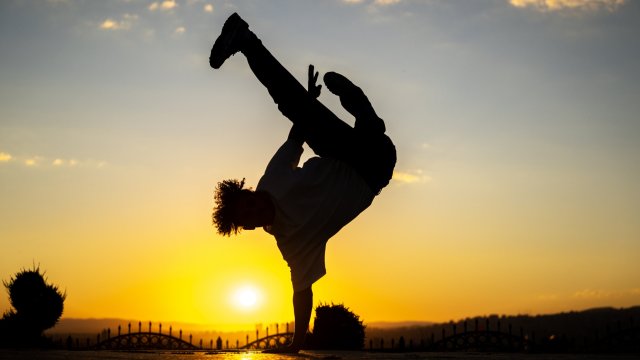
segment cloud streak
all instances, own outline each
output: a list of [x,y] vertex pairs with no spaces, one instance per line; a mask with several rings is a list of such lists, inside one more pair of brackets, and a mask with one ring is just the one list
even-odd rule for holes
[[[387,6],[396,4],[401,2],[403,0],[374,0],[372,3],[377,6]],[[341,0],[345,3],[350,4],[360,4],[365,2],[365,0]]]
[[424,174],[422,170],[418,170],[409,172],[397,171],[396,169],[393,173],[392,179],[397,182],[407,184],[426,183],[431,181],[431,177]]
[[138,16],[134,14],[124,14],[119,20],[110,18],[105,19],[100,25],[100,29],[108,31],[125,30],[129,30],[132,26],[134,22],[138,20]]
[[620,291],[613,291],[598,289],[584,289],[576,292],[571,296],[578,299],[586,299],[590,300],[595,299],[610,299],[627,297],[640,295],[640,288],[633,288]]
[[15,163],[26,167],[35,168],[73,168],[77,167],[90,168],[102,168],[108,164],[104,161],[100,161],[91,159],[83,160],[79,160],[72,158],[56,158],[52,159],[37,155],[31,156],[20,156],[16,157],[6,152],[0,152],[0,164]]
[[375,0],[374,3],[376,5],[384,6],[393,5],[398,3],[402,0]]
[[8,153],[2,152],[0,152],[0,163],[8,162],[12,160],[12,156]]
[[171,10],[177,7],[178,5],[175,0],[166,0],[164,1],[158,2],[154,2],[149,5],[148,8],[150,11],[154,11],[158,10],[167,11]]
[[597,11],[604,9],[610,11],[614,11],[625,4],[626,0],[509,0],[510,5],[519,8],[532,8],[539,11],[544,12],[568,10],[574,10]]

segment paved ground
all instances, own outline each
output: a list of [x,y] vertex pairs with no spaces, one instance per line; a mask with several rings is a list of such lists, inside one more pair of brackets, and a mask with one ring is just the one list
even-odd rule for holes
[[454,360],[460,359],[465,360],[503,359],[526,360],[636,360],[640,358],[639,354],[594,355],[588,354],[523,354],[459,353],[392,353],[346,352],[303,352],[297,355],[284,355],[264,354],[256,352],[223,352],[219,353],[203,352],[186,352],[180,353],[172,352],[129,352],[95,351],[27,351],[0,350],[0,360],[135,360],[293,360],[299,359],[346,360]]

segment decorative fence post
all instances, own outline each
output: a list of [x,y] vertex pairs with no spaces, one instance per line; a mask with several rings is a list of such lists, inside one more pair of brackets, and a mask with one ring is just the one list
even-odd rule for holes
[[162,325],[163,324],[159,323],[159,329],[158,333],[161,334],[162,332]]

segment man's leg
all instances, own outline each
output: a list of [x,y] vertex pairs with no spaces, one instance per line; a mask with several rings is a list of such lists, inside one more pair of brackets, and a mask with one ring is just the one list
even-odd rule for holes
[[376,113],[367,97],[361,89],[344,76],[335,72],[327,72],[323,77],[325,85],[331,92],[339,97],[342,106],[356,118],[355,127],[357,131],[369,133],[384,133],[386,129],[384,122]]
[[286,70],[264,46],[255,34],[249,30],[247,24],[236,14],[232,14],[224,25],[222,32],[213,47],[210,59],[212,67],[217,68],[221,66],[224,60],[238,51],[242,52],[246,57],[250,67],[257,78],[266,88],[282,113],[305,132],[305,142],[319,155],[341,159],[352,145],[353,128],[340,119],[316,99],[308,94],[307,90]]
[[390,182],[396,160],[395,147],[389,137],[384,134],[386,130],[384,122],[376,113],[363,91],[344,76],[334,72],[327,72],[324,77],[324,82],[327,88],[334,94],[339,96],[342,106],[356,118],[354,130],[352,157],[349,162],[358,172],[376,194]]
[[341,104],[356,118],[354,129],[344,122],[318,101],[309,95],[307,91],[268,51],[256,37],[256,43],[242,50],[256,76],[266,87],[282,113],[296,125],[303,129],[305,140],[317,155],[341,160],[353,166],[376,194],[390,182],[396,161],[395,147],[385,132],[386,128],[383,120],[378,117],[363,91],[342,75],[332,72],[325,74],[324,78],[325,84],[330,91],[340,97]]

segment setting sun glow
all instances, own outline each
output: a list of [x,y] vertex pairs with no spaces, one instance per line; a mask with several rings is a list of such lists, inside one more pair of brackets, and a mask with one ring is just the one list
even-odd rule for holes
[[233,305],[241,309],[247,310],[256,308],[259,304],[259,298],[260,298],[258,290],[251,286],[244,286],[237,289],[234,293],[232,299]]

